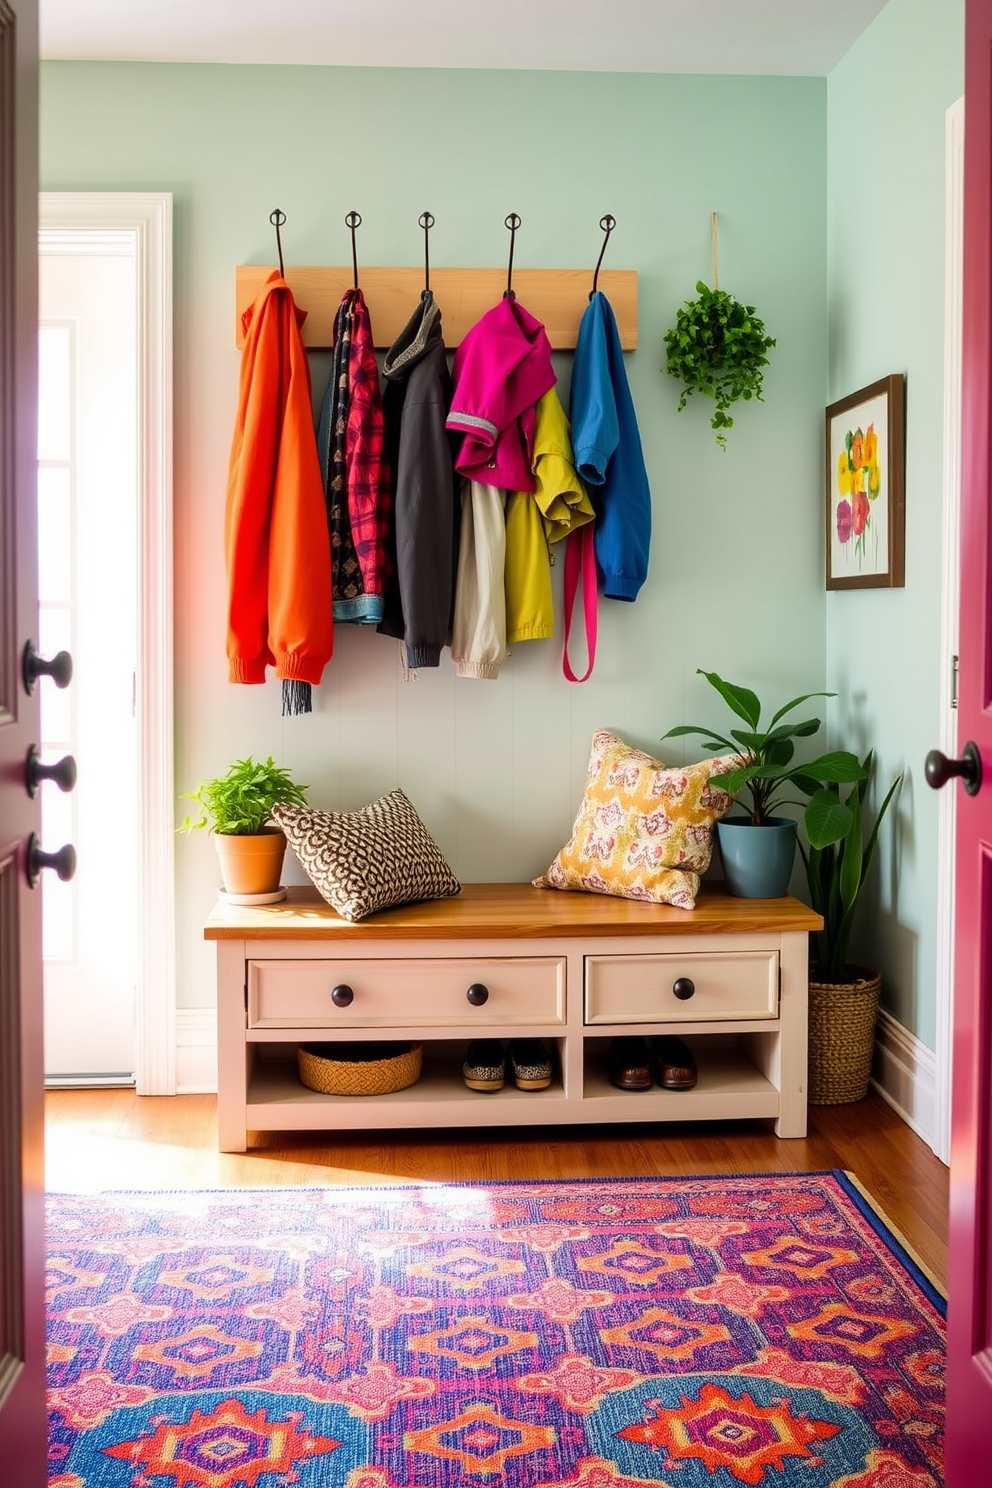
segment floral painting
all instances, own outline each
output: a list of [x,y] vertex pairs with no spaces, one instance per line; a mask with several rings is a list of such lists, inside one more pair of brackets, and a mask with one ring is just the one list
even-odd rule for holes
[[828,407],[826,414],[827,500],[826,552],[827,556],[826,588],[871,587],[901,587],[904,582],[904,524],[903,519],[904,457],[903,378],[898,375],[886,378]]

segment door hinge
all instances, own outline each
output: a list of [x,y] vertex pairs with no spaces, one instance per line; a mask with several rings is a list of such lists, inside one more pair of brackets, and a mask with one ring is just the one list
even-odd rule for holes
[[951,688],[950,707],[955,710],[958,706],[959,680],[959,656],[955,654],[952,658],[951,677]]

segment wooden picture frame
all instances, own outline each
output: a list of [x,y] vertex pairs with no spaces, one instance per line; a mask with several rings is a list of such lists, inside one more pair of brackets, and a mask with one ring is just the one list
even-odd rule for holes
[[825,487],[826,589],[896,588],[905,586],[905,375],[894,373],[826,407],[825,425],[826,483]]

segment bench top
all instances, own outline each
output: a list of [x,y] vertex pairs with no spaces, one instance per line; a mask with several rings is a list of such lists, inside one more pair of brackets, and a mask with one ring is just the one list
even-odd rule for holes
[[693,911],[597,894],[538,889],[526,883],[464,884],[460,895],[381,911],[356,924],[343,919],[310,886],[290,888],[286,900],[262,907],[234,906],[217,901],[203,928],[205,939],[369,941],[373,940],[542,939],[606,936],[632,937],[804,932],[822,929],[822,918],[796,898],[750,899],[728,895],[722,886],[703,884]]

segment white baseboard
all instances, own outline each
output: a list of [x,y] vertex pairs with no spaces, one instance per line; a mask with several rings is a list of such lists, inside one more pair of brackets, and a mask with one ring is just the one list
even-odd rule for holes
[[885,1010],[879,1010],[872,1077],[872,1085],[902,1119],[941,1157],[938,1147],[940,1124],[936,1107],[936,1055]]
[[176,1094],[217,1093],[217,1019],[215,1009],[176,1009]]

